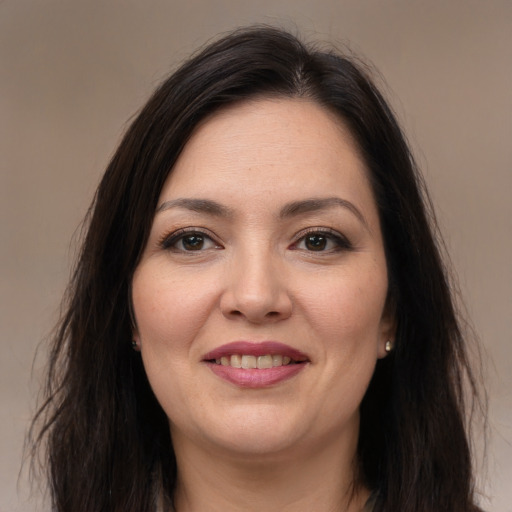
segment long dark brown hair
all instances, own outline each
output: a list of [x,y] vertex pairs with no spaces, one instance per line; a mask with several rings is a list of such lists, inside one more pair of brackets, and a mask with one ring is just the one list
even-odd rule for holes
[[131,349],[130,283],[148,236],[161,187],[198,122],[224,106],[250,98],[272,96],[310,99],[339,115],[356,140],[369,173],[380,216],[390,277],[388,300],[395,312],[397,324],[396,347],[391,356],[379,361],[361,408],[361,424],[358,450],[363,483],[378,494],[377,512],[466,512],[475,510],[472,462],[467,432],[465,396],[476,397],[476,387],[441,253],[429,201],[413,159],[393,113],[361,65],[337,52],[308,46],[287,32],[267,27],[254,27],[237,31],[205,47],[160,85],[130,126],[101,181],[87,218],[87,231],[66,298],[65,312],[53,336],[44,399],[35,419],[29,439],[34,453],[43,453],[41,461],[48,476],[53,506],[57,512],[146,512],[172,509],[172,496],[177,472],[167,419],[150,389],[139,355]]

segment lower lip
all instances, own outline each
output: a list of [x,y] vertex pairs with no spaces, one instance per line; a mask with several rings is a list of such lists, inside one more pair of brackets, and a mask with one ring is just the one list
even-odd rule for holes
[[305,368],[306,363],[292,364],[265,369],[244,369],[220,365],[215,363],[207,362],[207,365],[216,375],[225,380],[240,387],[251,388],[261,388],[268,387],[289,379],[297,374]]

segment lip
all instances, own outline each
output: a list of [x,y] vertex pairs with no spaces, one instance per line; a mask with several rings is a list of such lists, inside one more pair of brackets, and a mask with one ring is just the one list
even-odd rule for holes
[[[308,366],[309,358],[302,352],[285,344],[273,341],[265,341],[257,343],[246,341],[237,341],[223,345],[204,355],[203,360],[215,375],[239,387],[248,388],[263,388],[276,385],[295,376]],[[216,364],[214,360],[234,354],[258,356],[271,355],[281,355],[289,357],[298,363],[264,369],[244,369]]]
[[204,361],[219,359],[225,356],[229,356],[233,354],[239,354],[257,356],[263,356],[268,354],[273,355],[279,355],[287,356],[294,360],[303,362],[309,360],[307,355],[296,349],[280,342],[270,341],[265,341],[256,343],[248,341],[236,341],[221,346],[208,353],[203,356]]

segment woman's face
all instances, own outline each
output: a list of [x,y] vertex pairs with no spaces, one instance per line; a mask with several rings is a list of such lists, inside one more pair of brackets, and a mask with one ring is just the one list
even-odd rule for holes
[[136,322],[135,339],[140,343],[143,362],[151,387],[168,417],[174,443],[186,443],[241,454],[283,454],[340,443],[355,446],[359,423],[358,409],[379,357],[385,357],[385,341],[393,336],[394,320],[385,313],[388,283],[383,242],[376,207],[364,164],[348,131],[332,113],[310,101],[294,99],[261,99],[229,107],[213,115],[195,130],[162,189],[148,242],[133,280],[133,304]]

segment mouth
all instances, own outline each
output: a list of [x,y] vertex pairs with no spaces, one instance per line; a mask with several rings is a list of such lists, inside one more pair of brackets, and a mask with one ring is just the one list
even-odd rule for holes
[[287,345],[277,342],[268,341],[257,343],[241,341],[224,345],[203,356],[203,362],[219,377],[240,387],[258,388],[271,386],[297,375],[310,361],[307,355]]
[[226,356],[213,360],[209,360],[209,362],[224,366],[229,366],[234,368],[251,369],[267,369],[271,368],[303,363],[306,361],[297,361],[286,355],[277,354],[273,355],[269,354],[258,356],[243,354],[231,354],[233,355]]

